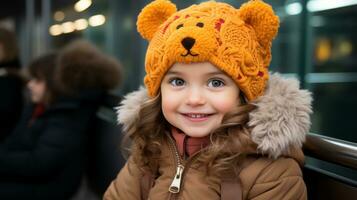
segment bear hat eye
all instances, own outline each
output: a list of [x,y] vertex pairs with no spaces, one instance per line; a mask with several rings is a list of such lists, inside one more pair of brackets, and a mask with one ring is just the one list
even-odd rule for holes
[[179,29],[183,27],[183,24],[179,24],[176,28],[177,29]]
[[199,22],[195,25],[202,28],[204,25],[202,22]]

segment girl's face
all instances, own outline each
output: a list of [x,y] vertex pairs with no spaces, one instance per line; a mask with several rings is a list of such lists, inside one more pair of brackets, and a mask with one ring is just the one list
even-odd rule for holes
[[162,107],[163,115],[170,124],[181,130],[187,135],[193,137],[203,137],[208,135],[213,130],[219,127],[225,114],[230,111],[239,104],[239,89],[235,83],[230,77],[207,61],[202,63],[193,63],[189,64],[179,63],[175,63],[166,74],[161,83]]
[[40,80],[33,78],[27,83],[27,87],[29,88],[30,92],[31,101],[34,103],[43,103],[44,101],[45,96],[46,86],[45,82],[42,80]]

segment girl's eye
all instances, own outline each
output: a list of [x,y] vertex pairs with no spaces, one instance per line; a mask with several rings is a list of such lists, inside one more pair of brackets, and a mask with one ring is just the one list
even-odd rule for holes
[[176,87],[183,86],[185,82],[183,82],[185,81],[179,78],[175,78],[171,80],[170,79],[170,83],[171,85]]
[[223,87],[225,85],[223,81],[216,79],[212,79],[214,80],[210,80],[208,83],[208,86],[211,87],[217,88],[218,87]]

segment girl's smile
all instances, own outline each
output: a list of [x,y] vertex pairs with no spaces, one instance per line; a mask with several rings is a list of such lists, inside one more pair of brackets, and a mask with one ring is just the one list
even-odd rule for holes
[[181,130],[186,134],[192,137],[202,137],[207,136],[210,132],[219,127],[225,114],[230,111],[239,104],[239,90],[236,84],[230,77],[207,61],[202,63],[193,63],[189,64],[179,63],[175,63],[166,74],[161,84],[162,106],[163,115],[170,124]]
[[208,120],[210,116],[214,115],[213,114],[209,114],[197,113],[183,113],[185,114],[181,114],[185,117],[190,121],[195,122],[202,122]]

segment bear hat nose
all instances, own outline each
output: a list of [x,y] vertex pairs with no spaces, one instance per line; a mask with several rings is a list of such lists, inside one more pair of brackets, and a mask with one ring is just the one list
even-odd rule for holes
[[181,42],[181,43],[184,47],[185,49],[189,51],[193,46],[195,42],[195,39],[194,39],[190,37],[185,37]]

